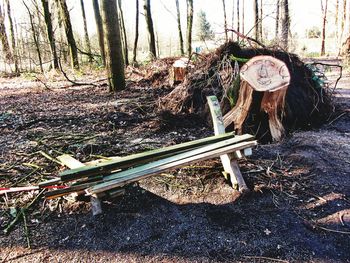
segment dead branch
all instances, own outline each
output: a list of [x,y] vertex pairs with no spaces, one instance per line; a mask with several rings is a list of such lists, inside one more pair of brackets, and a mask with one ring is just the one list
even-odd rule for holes
[[240,37],[249,41],[255,42],[257,44],[263,48],[266,48],[266,46],[259,41],[250,37],[247,36],[233,29],[227,29],[226,31],[234,32],[236,34]]

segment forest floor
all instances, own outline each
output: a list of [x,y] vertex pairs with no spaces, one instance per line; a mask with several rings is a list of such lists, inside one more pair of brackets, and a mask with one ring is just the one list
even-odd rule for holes
[[[0,262],[240,262],[350,262],[350,77],[345,77],[339,83],[335,100],[338,111],[337,117],[317,129],[295,132],[279,143],[258,146],[251,157],[240,161],[240,166],[251,192],[243,197],[232,189],[221,174],[222,169],[219,160],[212,160],[174,170],[129,186],[125,195],[109,202],[103,203],[104,213],[95,217],[91,215],[89,203],[74,201],[71,197],[45,201],[41,196],[26,212],[26,220],[20,220],[8,235],[0,233]],[[106,85],[73,87],[63,81],[49,82],[50,91],[41,82],[20,78],[0,79],[0,185],[15,186],[34,184],[53,177],[65,168],[43,157],[40,150],[54,157],[66,152],[83,162],[107,156],[120,156],[213,135],[213,131],[207,124],[194,116],[178,117],[167,116],[157,111],[158,98],[168,93],[171,89],[167,87],[152,88],[129,81],[127,89],[115,95],[108,93]],[[0,196],[0,230],[4,230],[16,215],[21,207],[28,205],[39,193],[31,192]],[[87,82],[97,78],[94,76],[80,76]]]

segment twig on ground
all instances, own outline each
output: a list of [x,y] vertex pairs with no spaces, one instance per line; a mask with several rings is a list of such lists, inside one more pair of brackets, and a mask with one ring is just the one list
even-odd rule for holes
[[269,257],[259,256],[243,256],[243,258],[250,259],[255,259],[266,260],[278,262],[289,263],[289,261],[285,260],[278,259]]

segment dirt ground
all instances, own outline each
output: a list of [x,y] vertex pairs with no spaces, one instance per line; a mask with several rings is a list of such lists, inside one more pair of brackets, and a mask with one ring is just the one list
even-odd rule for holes
[[[213,160],[171,171],[129,186],[125,195],[114,200],[103,203],[104,214],[96,217],[91,216],[89,202],[75,202],[71,197],[47,201],[40,196],[26,212],[26,220],[20,220],[7,235],[0,233],[0,262],[350,262],[350,78],[344,78],[338,87],[336,102],[339,113],[321,128],[307,131],[297,131],[287,137],[283,142],[258,146],[250,158],[239,162],[251,192],[242,197],[228,185],[221,173],[222,169],[219,160]],[[213,131],[207,124],[194,116],[180,117],[167,116],[158,112],[158,98],[171,91],[166,86],[154,89],[129,82],[127,90],[114,95],[108,93],[106,87],[62,87],[68,84],[61,82],[51,83],[52,90],[47,90],[41,83],[22,79],[0,79],[0,186],[17,186],[35,184],[57,175],[64,168],[42,156],[40,150],[54,157],[67,152],[83,162],[107,156],[119,156],[212,135]],[[21,207],[28,205],[40,193],[32,192],[0,196],[0,229],[4,230],[16,215]]]

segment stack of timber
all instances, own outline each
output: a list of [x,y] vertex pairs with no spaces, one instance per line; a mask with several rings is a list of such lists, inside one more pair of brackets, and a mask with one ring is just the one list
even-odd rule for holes
[[85,195],[97,198],[113,197],[124,193],[123,187],[131,183],[160,173],[166,170],[180,167],[191,163],[222,156],[222,155],[252,148],[256,143],[253,136],[248,134],[236,136],[232,133],[223,134],[158,149],[105,161],[86,165],[67,155],[59,157],[60,161],[65,164],[71,169],[62,172],[59,178],[41,183],[39,186],[44,188],[51,185],[56,185],[58,189],[46,192],[46,198],[52,199],[74,193],[78,195]]

